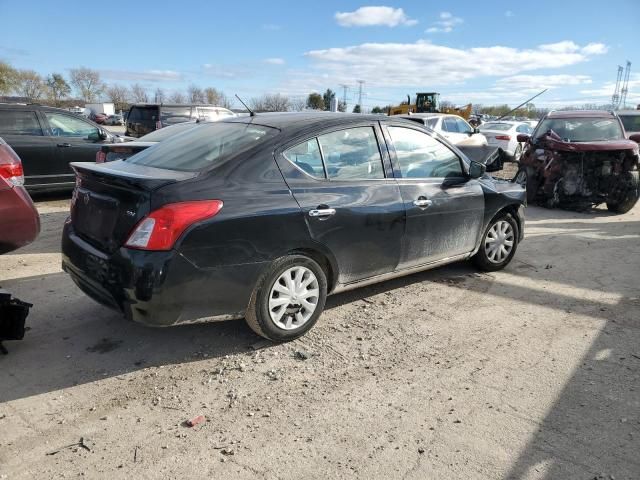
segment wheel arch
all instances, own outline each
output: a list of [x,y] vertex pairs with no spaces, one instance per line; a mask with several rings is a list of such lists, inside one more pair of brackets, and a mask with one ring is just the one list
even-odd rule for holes
[[320,248],[308,247],[296,248],[287,252],[287,255],[291,255],[298,254],[306,256],[312,259],[318,263],[324,271],[327,278],[327,292],[331,293],[336,285],[338,277],[338,272],[337,263],[334,257],[329,252],[325,252]]

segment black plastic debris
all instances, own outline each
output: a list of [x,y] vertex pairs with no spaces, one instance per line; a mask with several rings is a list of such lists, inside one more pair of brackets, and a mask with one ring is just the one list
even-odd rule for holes
[[23,340],[26,329],[25,322],[32,304],[13,298],[9,292],[0,288],[0,353],[7,354],[8,352],[1,342],[12,340]]

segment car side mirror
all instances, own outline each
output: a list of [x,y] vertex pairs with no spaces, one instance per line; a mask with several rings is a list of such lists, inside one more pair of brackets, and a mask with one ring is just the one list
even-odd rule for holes
[[640,133],[636,133],[629,136],[629,139],[637,143],[640,143]]
[[469,177],[473,179],[476,179],[481,177],[485,174],[486,170],[486,165],[475,161],[471,161],[469,169]]
[[98,136],[99,140],[106,140],[109,138],[109,134],[105,131],[103,130],[99,130]]
[[530,135],[528,134],[521,133],[517,135],[517,141],[520,143],[525,143],[529,141],[530,139]]

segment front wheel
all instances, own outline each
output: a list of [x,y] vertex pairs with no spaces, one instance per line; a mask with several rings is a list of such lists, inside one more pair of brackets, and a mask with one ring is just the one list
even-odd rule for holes
[[609,211],[622,214],[631,210],[635,205],[640,197],[639,176],[639,171],[628,171],[623,174],[620,183],[614,192],[612,193],[607,201],[607,207]]
[[325,273],[318,263],[308,257],[296,254],[278,258],[258,283],[251,299],[246,315],[247,324],[259,335],[276,342],[290,341],[303,335],[313,327],[324,309],[327,293],[327,282]]
[[519,236],[518,224],[511,214],[505,212],[498,215],[491,220],[483,236],[479,250],[471,259],[477,267],[485,271],[494,271],[501,270],[509,264],[515,253],[517,248]]
[[526,188],[526,192],[527,202],[531,203],[535,199],[539,185],[538,181],[533,168],[526,166],[521,166],[513,180],[514,182],[519,184]]

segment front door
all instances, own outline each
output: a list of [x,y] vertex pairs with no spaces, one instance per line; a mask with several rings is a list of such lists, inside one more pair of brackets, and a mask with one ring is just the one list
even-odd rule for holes
[[44,115],[48,123],[56,152],[58,172],[62,181],[73,183],[75,176],[68,163],[73,162],[95,162],[97,151],[101,148],[100,129],[93,124],[73,115],[64,113],[45,111]]
[[422,131],[405,126],[387,126],[386,130],[392,153],[394,171],[406,210],[406,231],[399,268],[408,268],[434,262],[473,251],[483,226],[484,206],[484,195],[480,183],[466,175],[462,161],[455,152],[437,139]]
[[297,142],[277,155],[277,161],[293,194],[303,213],[312,239],[321,245],[333,255],[338,267],[338,282],[343,284],[394,271],[399,261],[404,227],[404,207],[397,183],[392,177],[386,149],[381,150],[378,143],[381,133],[378,125],[371,124],[328,132]]

